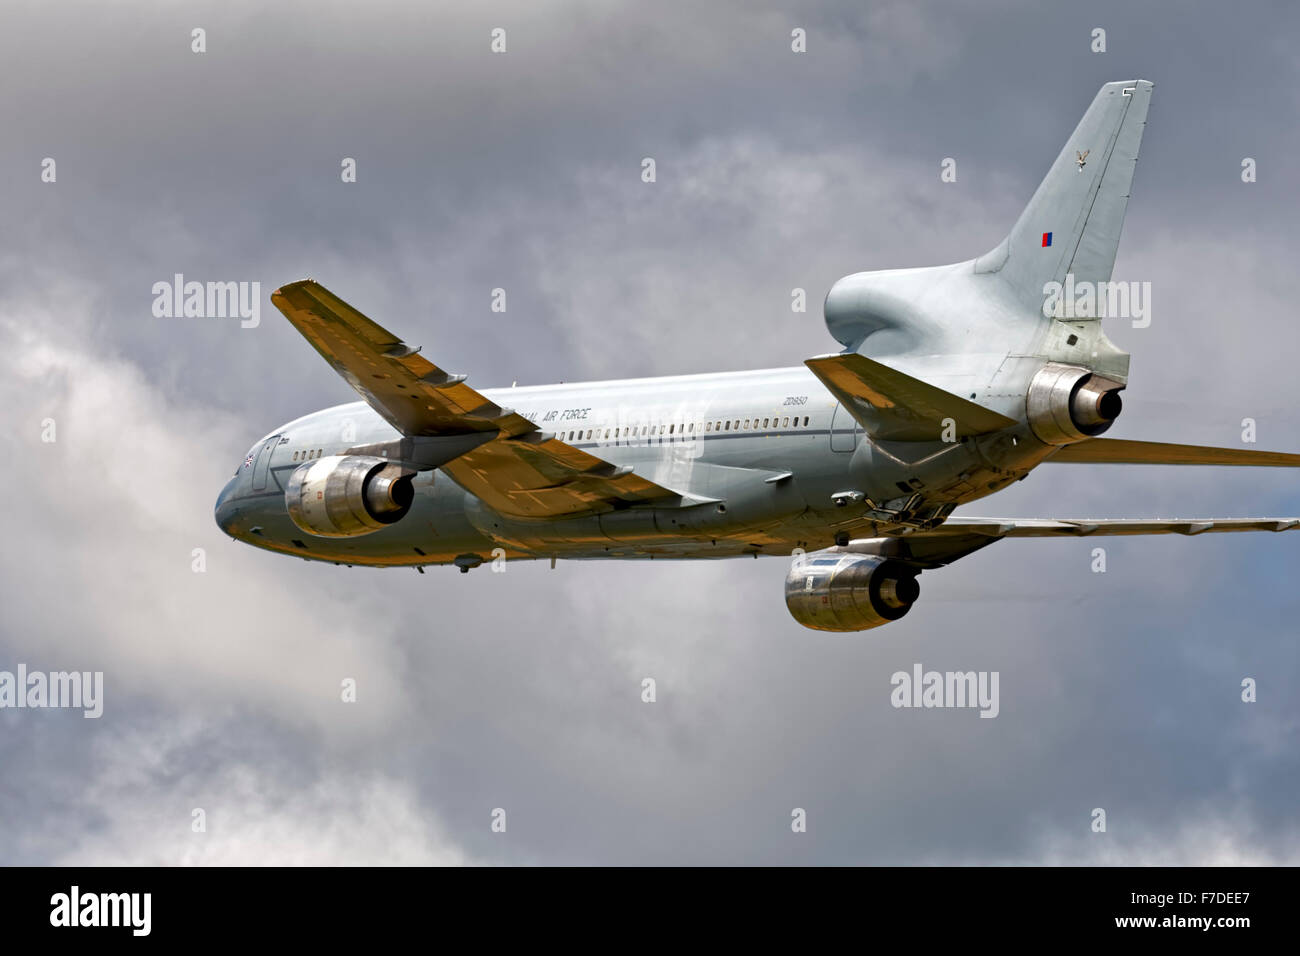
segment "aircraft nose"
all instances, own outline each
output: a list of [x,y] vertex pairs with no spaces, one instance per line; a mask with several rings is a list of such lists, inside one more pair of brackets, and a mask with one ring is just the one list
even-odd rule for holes
[[239,508],[234,502],[233,490],[237,479],[231,479],[222,490],[217,499],[214,509],[214,518],[219,527],[228,535],[235,537],[235,523],[239,513]]

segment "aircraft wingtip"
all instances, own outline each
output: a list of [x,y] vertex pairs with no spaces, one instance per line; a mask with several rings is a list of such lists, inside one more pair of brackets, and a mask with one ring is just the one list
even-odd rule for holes
[[287,293],[299,288],[309,285],[317,285],[316,280],[311,277],[309,277],[283,285],[272,292],[272,298],[279,296],[283,296]]

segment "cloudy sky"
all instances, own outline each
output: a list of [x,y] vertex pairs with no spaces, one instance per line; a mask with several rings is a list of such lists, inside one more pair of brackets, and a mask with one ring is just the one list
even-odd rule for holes
[[[0,431],[8,461],[0,511],[0,669],[104,671],[104,717],[62,711],[0,710],[0,863],[1300,863],[1300,657],[1297,653],[1296,535],[1111,539],[1104,575],[1091,572],[1093,541],[1006,541],[925,578],[923,598],[904,622],[859,635],[802,630],[783,608],[784,562],[516,565],[505,574],[352,570],[293,561],[226,540],[211,520],[213,499],[252,441],[285,420],[354,396],[265,300],[275,286],[310,275],[480,386],[792,365],[835,348],[817,312],[828,285],[844,273],[968,259],[1000,241],[1102,82],[1141,76],[1157,84],[1114,278],[1153,283],[1151,328],[1107,327],[1134,359],[1119,436],[1240,446],[1242,419],[1257,421],[1259,448],[1300,449],[1294,370],[1299,65],[1293,4],[1053,4],[722,0],[713,3],[187,4],[8,3],[1,17]],[[965,513],[1005,516],[1231,516],[1300,514],[1295,477],[1278,471],[1050,466]],[[892,709],[889,676],[914,665],[1000,672],[1001,715]],[[155,318],[150,287],[175,275],[262,283],[263,321]],[[809,312],[791,314],[791,288],[808,289]],[[508,312],[489,311],[492,288],[508,289]],[[641,158],[656,158],[658,183],[641,183]],[[957,183],[939,182],[942,158],[957,159]],[[1240,702],[1244,677],[1258,679],[1258,702]],[[341,183],[342,158],[357,159],[358,182]],[[641,703],[642,678],[657,679],[658,702]],[[792,808],[807,810],[808,832],[791,833]],[[1106,808],[1107,833],[1091,833],[1092,808]],[[357,681],[357,703],[339,702],[342,679]],[[494,27],[506,29],[507,53],[489,52]],[[1241,182],[1242,158],[1257,160],[1258,182]],[[790,52],[793,28],[807,30],[807,53]],[[1090,52],[1092,28],[1106,29],[1106,53]],[[491,832],[493,808],[507,810],[507,832]],[[206,29],[206,53],[191,52],[193,28]]]

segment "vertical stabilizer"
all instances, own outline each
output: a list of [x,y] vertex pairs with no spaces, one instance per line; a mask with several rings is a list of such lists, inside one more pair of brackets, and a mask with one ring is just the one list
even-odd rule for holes
[[1036,311],[1042,308],[1045,284],[1072,273],[1077,281],[1105,282],[1111,277],[1153,86],[1145,79],[1107,83],[1100,90],[1008,236],[996,249],[976,260],[977,273],[999,273],[1022,303]]

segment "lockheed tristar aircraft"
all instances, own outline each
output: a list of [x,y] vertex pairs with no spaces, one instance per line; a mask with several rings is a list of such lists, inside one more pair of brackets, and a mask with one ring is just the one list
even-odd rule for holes
[[308,559],[371,566],[454,564],[465,572],[489,560],[794,556],[784,584],[787,606],[798,623],[824,631],[859,631],[900,619],[919,597],[918,577],[1005,537],[1073,536],[1289,530],[1300,518],[1153,520],[1073,518],[989,519],[952,515],[958,506],[993,493],[1047,463],[1300,466],[1300,455],[1101,438],[1120,413],[1130,358],[1107,339],[1095,314],[1065,317],[1045,306],[1053,283],[1106,283],[1110,279],[1153,84],[1140,80],[1103,85],[1007,238],[980,257],[947,266],[858,273],[835,282],[825,300],[825,325],[844,349],[789,368],[478,391],[310,279],[273,292],[273,303],[364,400],[311,413],[278,428],[254,445],[218,498],[215,519],[226,533],[259,547]]

